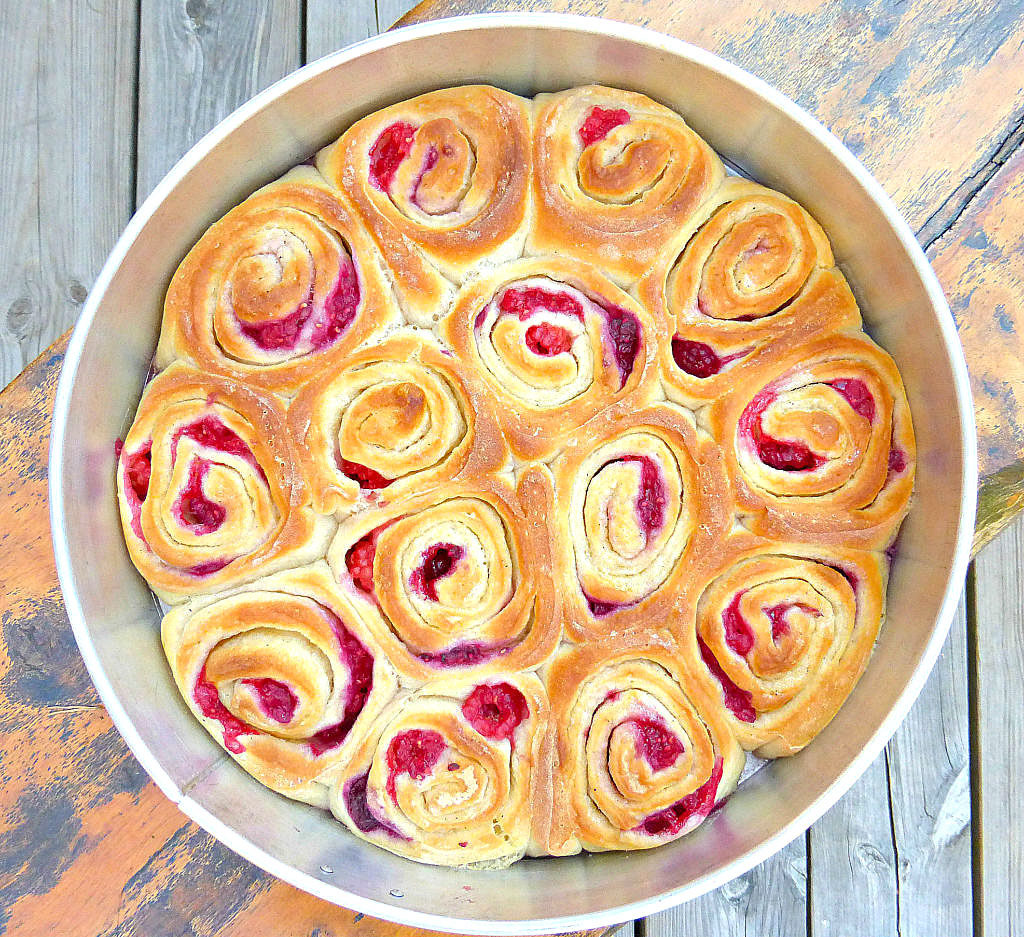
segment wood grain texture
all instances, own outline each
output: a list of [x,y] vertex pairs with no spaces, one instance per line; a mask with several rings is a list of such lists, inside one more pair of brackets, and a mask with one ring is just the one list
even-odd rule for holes
[[980,840],[976,849],[980,870],[981,922],[984,935],[1018,935],[1024,933],[1024,821],[1020,806],[1024,798],[1024,746],[1020,741],[1024,732],[1024,708],[1021,703],[1024,680],[1024,589],[1020,572],[1024,565],[1024,525],[1019,521],[978,558],[975,565],[976,632],[974,646],[973,679],[976,690],[976,711],[974,745],[980,769],[975,788]]
[[4,275],[0,284],[0,387],[4,386],[74,321],[97,272],[129,216],[131,207],[133,89],[135,66],[135,3],[131,0],[107,0],[95,3],[0,3],[0,193],[0,255],[4,260]]
[[983,477],[979,497],[976,549],[984,545],[1024,507],[1024,354],[1019,344],[1024,333],[1024,147],[1016,147],[943,237],[934,242],[928,253],[955,316],[970,370],[979,438],[979,467]]
[[[72,640],[55,582],[45,509],[45,442],[59,351],[36,362],[0,400],[0,541],[5,590],[0,590],[0,933],[174,937],[180,934],[369,937],[425,935],[329,906],[266,876],[187,821],[143,775],[99,705]],[[971,360],[980,425],[1011,434],[984,447],[989,471],[979,516],[983,540],[1024,505],[1024,476],[1017,459],[1021,355],[1015,343],[1024,287],[1021,203],[1021,27],[1009,4],[782,2],[722,6],[577,0],[573,5],[669,28],[750,67],[801,100],[838,131],[901,200],[947,289]],[[890,933],[896,916],[901,934],[967,934],[970,926],[970,832],[963,689],[964,629],[960,618],[938,668],[882,763],[820,824],[785,857],[675,912],[650,918],[638,932],[652,936],[750,933],[814,933]],[[194,139],[239,102],[300,62],[298,0],[250,3],[142,0],[145,93],[138,192],[143,196]],[[974,673],[981,816],[989,833],[979,836],[979,889],[987,934],[1024,932],[1019,903],[1024,832],[1016,815],[1022,760],[1019,706],[1024,690],[1021,632],[1024,598],[1018,575],[1024,536],[1017,527],[979,561],[975,603],[978,652]],[[65,48],[80,66],[130,92],[134,73],[133,4],[76,2],[0,9],[2,120],[26,121],[24,70],[55,68],[35,51],[42,40],[70,43],[69,22],[81,49]],[[60,87],[48,99],[47,121],[72,126],[90,149],[52,199],[63,213],[74,204],[79,225],[53,236],[58,262],[84,253],[67,243],[93,235],[94,273],[120,227],[110,207],[119,198],[130,204],[130,173],[115,164],[130,148],[131,126],[116,134],[118,107],[97,116],[81,90]],[[306,0],[305,56],[310,60],[356,38],[370,20],[367,0]],[[0,300],[0,350],[20,294],[45,297],[31,315],[55,329],[61,289],[37,270],[20,232],[8,256],[11,275]],[[7,133],[0,154],[1,190],[19,194],[0,208],[21,233],[39,225],[47,192],[33,205],[17,186],[36,171],[36,153],[64,153]],[[887,852],[878,799],[884,771],[892,826]],[[372,25],[401,13],[401,2],[378,1]],[[810,868],[810,914],[801,902]],[[843,913],[827,928],[817,913]],[[112,61],[127,42],[127,67]]]
[[141,0],[139,71],[137,193],[141,201],[194,142],[239,105],[301,64],[301,0]]
[[380,31],[374,0],[348,0],[340,3],[336,0],[305,0],[305,38],[304,61],[309,62],[354,42],[374,36]]
[[716,935],[749,935],[753,937],[764,935],[782,935],[796,937],[807,934],[806,898],[807,882],[807,857],[805,836],[801,836],[771,858],[712,892],[669,910],[647,917],[639,928],[643,937],[702,937]]

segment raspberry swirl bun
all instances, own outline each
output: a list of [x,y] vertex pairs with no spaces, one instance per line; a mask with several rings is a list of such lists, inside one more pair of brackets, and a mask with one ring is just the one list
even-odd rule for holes
[[861,321],[856,302],[842,274],[834,269],[831,249],[822,228],[801,207],[783,195],[746,180],[728,178],[701,211],[698,223],[685,231],[683,246],[642,281],[638,292],[669,330],[660,337],[661,365],[670,397],[696,408],[714,400],[741,379],[740,371],[767,345],[775,349],[812,338],[815,334],[861,328]]
[[400,318],[391,293],[382,275],[379,257],[368,235],[314,169],[302,165],[246,199],[208,230],[180,265],[168,289],[156,362],[158,369],[179,358],[193,362],[201,368],[289,396],[312,377],[340,363],[358,344]]
[[721,181],[725,172],[716,154],[676,113],[641,94],[591,85],[536,98],[533,193],[535,217],[527,243],[528,253],[568,252],[596,265],[622,284],[633,283],[656,262],[672,240]]
[[288,410],[289,426],[297,442],[300,460],[311,484],[313,508],[322,513],[336,513],[340,517],[369,506],[386,504],[413,490],[421,491],[458,476],[502,468],[508,457],[489,402],[468,388],[461,366],[439,346],[430,334],[416,331],[399,334],[348,358],[344,369],[319,376],[302,390]]
[[441,324],[441,332],[461,360],[468,362],[482,392],[496,401],[498,417],[513,455],[522,460],[548,458],[580,426],[603,409],[627,397],[648,396],[657,390],[657,379],[650,358],[656,330],[646,310],[594,268],[557,258],[534,258],[517,261],[475,281],[461,292],[451,313]]
[[546,681],[557,731],[556,812],[550,842],[552,853],[650,848],[678,838],[698,826],[718,802],[735,790],[745,758],[728,724],[699,681],[690,680],[680,664],[680,650],[666,632],[656,631],[574,648],[564,647],[547,670]]
[[692,576],[693,564],[718,549],[732,521],[732,501],[718,446],[707,434],[697,429],[691,415],[669,403],[627,415],[616,412],[594,421],[576,434],[576,444],[566,449],[553,464],[559,517],[567,520],[556,526],[556,555],[559,559],[562,602],[567,627],[577,641],[662,621]]
[[779,355],[773,355],[734,392],[712,406],[709,419],[715,436],[722,440],[727,467],[735,485],[740,509],[754,532],[773,539],[810,539],[878,550],[889,545],[906,513],[913,488],[916,451],[909,410],[900,374],[891,358],[863,334],[842,334],[816,340]]
[[271,575],[233,593],[191,602],[169,611],[162,624],[163,646],[175,680],[186,703],[210,734],[257,780],[282,794],[317,806],[328,807],[331,774],[346,761],[375,718],[397,691],[396,676],[384,657],[374,650],[370,636],[335,586],[326,563],[320,562],[312,566]]
[[840,548],[820,549],[807,545],[768,543],[732,554],[704,589],[696,606],[696,630],[692,615],[676,618],[674,628],[695,669],[720,701],[720,708],[743,747],[769,759],[797,753],[828,724],[842,705],[865,668],[881,623],[886,580],[885,555]]
[[327,556],[335,575],[373,631],[377,640],[406,681],[424,681],[453,670],[480,674],[530,668],[549,656],[559,640],[559,618],[550,576],[550,544],[545,524],[552,511],[551,476],[544,468],[527,469],[516,488],[504,476],[490,476],[450,485],[396,502],[385,509],[362,513],[343,522]]
[[[401,281],[417,282],[429,279],[422,258],[453,282],[461,282],[469,269],[486,256],[489,264],[512,259],[521,255],[527,222],[527,187],[531,172],[529,101],[489,86],[467,86],[431,92],[376,112],[353,125],[337,142],[319,153],[317,164],[328,180],[352,199],[361,217],[370,228]],[[419,325],[430,310],[420,306],[411,316]],[[395,252],[403,243],[415,247],[409,256]]]
[[434,681],[406,696],[399,697],[377,720],[355,756],[338,777],[331,792],[331,809],[357,836],[401,856],[433,865],[504,868],[526,854],[543,854],[542,840],[550,813],[550,772],[551,742],[549,709],[543,687],[534,674],[508,674],[494,680],[447,679]]
[[285,426],[284,412],[272,398],[247,389],[230,380],[198,372],[178,362],[157,376],[146,388],[131,428],[119,448],[116,481],[123,530],[132,560],[155,593],[166,602],[175,603],[322,557],[335,526],[332,520],[318,516],[309,508],[309,492]]

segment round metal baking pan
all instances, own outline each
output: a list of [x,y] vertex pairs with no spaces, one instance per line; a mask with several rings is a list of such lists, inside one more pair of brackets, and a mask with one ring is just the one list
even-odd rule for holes
[[[51,520],[58,571],[72,627],[100,696],[133,752],[168,798],[230,848],[282,879],[329,901],[397,922],[448,931],[500,934],[546,933],[609,924],[652,913],[698,895],[745,871],[799,835],[846,791],[878,754],[914,701],[935,661],[953,616],[968,560],[976,497],[976,442],[966,368],[948,307],[914,236],[879,186],[841,143],[799,107],[758,79],[700,49],[650,31],[596,19],[548,14],[495,14],[444,20],[391,32],[335,53],[285,78],[230,115],[182,158],[134,216],[96,281],[68,348],[56,398],[50,457]],[[238,769],[187,711],[170,677],[158,640],[159,608],[127,556],[114,503],[113,443],[130,422],[151,362],[166,285],[179,260],[209,224],[253,190],[305,158],[367,112],[427,90],[478,80],[528,95],[596,81],[644,92],[679,111],[721,154],[747,174],[796,198],[820,220],[861,303],[869,331],[897,360],[907,385],[919,446],[917,491],[892,570],[888,617],[866,673],[839,715],[803,753],[758,770],[694,835],[652,851],[522,861],[500,875],[413,864],[357,840],[325,813],[274,795]]]

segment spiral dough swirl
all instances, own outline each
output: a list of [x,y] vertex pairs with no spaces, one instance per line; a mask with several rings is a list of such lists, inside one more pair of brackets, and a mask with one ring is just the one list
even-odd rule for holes
[[227,381],[176,363],[156,377],[147,387],[134,422],[119,452],[117,483],[122,525],[132,559],[156,593],[167,602],[180,602],[190,595],[207,593],[286,567],[309,562],[322,554],[333,527],[327,519],[318,517],[309,509],[307,485],[301,473],[286,470],[296,462],[281,410],[272,400]]
[[665,633],[657,632],[559,652],[546,678],[557,728],[559,772],[564,780],[562,831],[564,851],[648,848],[675,839],[699,825],[715,804],[734,789],[744,760],[741,749],[716,707],[710,704],[699,683],[691,681],[679,666],[679,650]]
[[533,183],[536,216],[528,240],[529,253],[576,252],[597,264],[618,282],[632,283],[651,267],[720,181],[724,171],[716,155],[675,113],[643,95],[594,86],[538,97],[534,146],[536,170]]
[[231,595],[182,605],[166,615],[162,625],[163,647],[183,697],[210,732],[258,780],[289,797],[327,807],[329,784],[325,777],[347,759],[355,743],[397,689],[396,677],[384,658],[372,651],[369,635],[331,581],[330,571],[323,562],[304,569],[276,574]]
[[549,784],[550,722],[547,701],[539,680],[533,674],[516,674],[497,681],[442,680],[430,683],[408,696],[401,697],[378,718],[373,731],[335,785],[331,797],[331,809],[356,835],[417,861],[449,866],[504,867],[530,851],[535,853],[534,804],[545,799]]
[[339,362],[361,342],[398,318],[381,274],[372,242],[315,170],[303,166],[260,190],[211,227],[180,265],[168,291],[156,364],[159,368],[181,357],[208,369],[287,396],[333,362]]
[[712,408],[711,421],[725,441],[726,465],[733,474],[741,509],[751,513],[751,528],[765,536],[786,538],[796,531],[821,539],[876,549],[887,547],[907,510],[912,489],[915,446],[908,405],[899,373],[889,356],[863,335],[843,335],[820,339],[770,359],[744,392],[722,399]]
[[[778,544],[749,551],[708,584],[697,605],[695,666],[708,676],[721,700],[722,710],[743,747],[769,759],[794,753],[806,745],[835,715],[865,667],[879,627],[885,586],[884,565],[879,555],[851,550],[816,552],[813,547]],[[689,638],[681,633],[680,640],[686,645]]]
[[479,673],[529,667],[548,655],[558,640],[558,626],[550,579],[542,573],[550,561],[550,545],[539,523],[551,510],[550,482],[542,471],[531,470],[521,479],[518,490],[498,478],[480,479],[469,485],[450,485],[428,494],[398,501],[387,509],[361,515],[341,526],[328,557],[338,581],[348,588],[356,604],[401,672],[411,679],[425,680],[452,669]]

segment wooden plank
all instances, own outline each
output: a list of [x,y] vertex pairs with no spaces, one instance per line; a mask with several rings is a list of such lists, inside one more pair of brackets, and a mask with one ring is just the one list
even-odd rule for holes
[[139,82],[137,194],[140,201],[199,137],[250,97],[301,64],[301,0],[230,0],[218,4],[208,0],[188,0],[184,3],[167,3],[162,0],[141,0]]
[[677,907],[646,918],[638,928],[638,933],[644,937],[705,937],[735,935],[798,937],[807,933],[806,904],[807,874],[807,855],[805,837],[801,836],[787,847],[745,874],[734,879],[712,892]]
[[416,4],[416,0],[376,0],[377,18],[380,32],[388,29],[409,12]]
[[877,759],[848,793],[809,830],[810,845],[809,910],[814,937],[850,937],[863,934],[872,937],[897,937],[896,853],[891,832],[888,767],[884,753]]
[[91,284],[131,211],[133,87],[135,64],[135,3],[130,0],[111,0],[99,3],[0,3],[0,205],[0,254],[4,259],[4,275],[0,284],[0,387],[4,386],[75,320]]
[[1024,354],[1019,344],[1024,333],[1024,147],[1019,146],[1006,156],[1000,167],[947,232],[927,251],[952,309],[969,364],[979,438],[979,466],[983,478],[979,493],[978,526],[975,542],[976,549],[983,545],[1024,507]]
[[309,62],[352,43],[376,35],[379,31],[376,9],[374,0],[350,0],[340,3],[335,0],[306,0],[304,61]]
[[969,753],[967,615],[962,602],[944,649],[923,692],[888,747],[891,812],[897,859],[898,931],[902,934],[968,935],[972,930],[974,916],[971,866],[972,830]]
[[1019,807],[1024,797],[1020,778],[1024,777],[1024,745],[1020,744],[1024,727],[1021,700],[1024,695],[1024,590],[1020,573],[1024,565],[1024,526],[1018,521],[975,561],[975,595],[976,625],[973,670],[976,697],[972,720],[975,752],[979,763],[974,786],[975,805],[979,816],[976,856],[978,862],[976,892],[982,902],[979,917],[984,935],[1024,934],[1024,821]]

